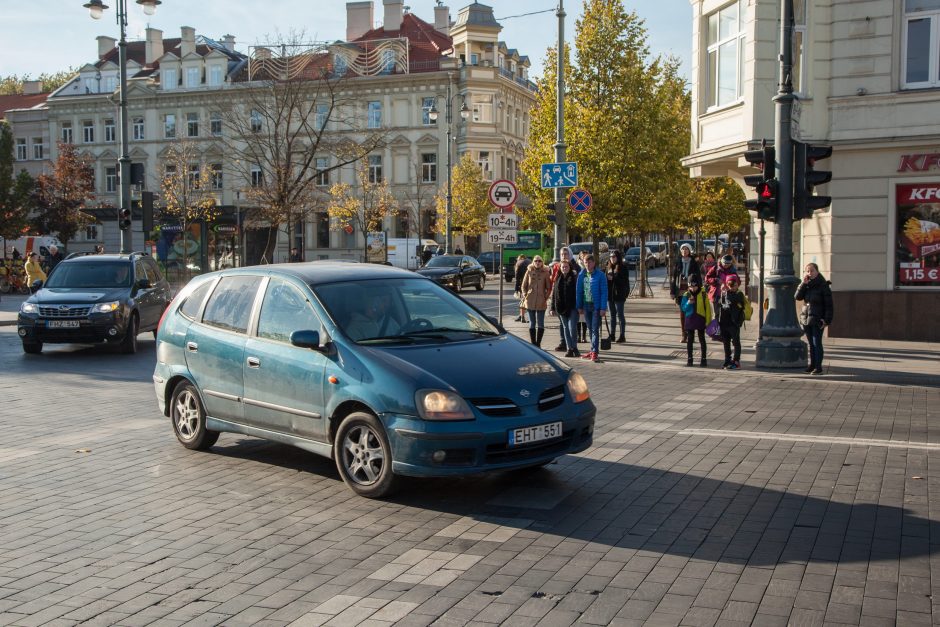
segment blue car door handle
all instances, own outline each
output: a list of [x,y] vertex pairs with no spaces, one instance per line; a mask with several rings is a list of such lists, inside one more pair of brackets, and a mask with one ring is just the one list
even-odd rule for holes
[[187,342],[186,346],[188,351],[191,352],[198,352],[198,344],[194,342]]
[[255,357],[247,357],[247,364],[249,368],[260,368],[261,364],[260,358]]

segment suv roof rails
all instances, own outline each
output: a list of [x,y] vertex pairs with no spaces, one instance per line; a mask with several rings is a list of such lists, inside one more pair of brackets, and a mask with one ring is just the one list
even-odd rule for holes
[[86,251],[84,252],[75,252],[71,253],[65,257],[66,260],[88,255],[92,255],[97,254],[92,251]]

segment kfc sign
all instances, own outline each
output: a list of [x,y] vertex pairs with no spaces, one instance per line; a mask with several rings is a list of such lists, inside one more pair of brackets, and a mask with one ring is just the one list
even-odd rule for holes
[[924,184],[920,185],[901,185],[897,186],[897,202],[900,204],[921,203],[940,202],[940,184]]
[[897,172],[905,172],[909,171],[920,172],[927,171],[934,167],[940,167],[940,153],[927,153],[921,154],[902,155]]

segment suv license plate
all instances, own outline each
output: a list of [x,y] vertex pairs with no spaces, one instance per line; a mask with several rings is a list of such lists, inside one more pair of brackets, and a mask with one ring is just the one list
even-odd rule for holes
[[50,328],[80,328],[80,321],[76,320],[52,320],[47,322],[47,326]]
[[508,442],[509,446],[515,446],[527,444],[561,437],[563,433],[563,423],[560,421],[551,423],[516,429],[510,431]]

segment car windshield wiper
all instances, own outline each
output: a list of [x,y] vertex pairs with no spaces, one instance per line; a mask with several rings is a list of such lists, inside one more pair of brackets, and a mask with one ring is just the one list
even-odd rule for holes
[[397,334],[393,335],[388,335],[364,338],[356,341],[359,343],[374,342],[392,342],[396,341],[401,342],[413,343],[415,339],[405,334]]
[[498,335],[498,332],[462,328],[436,327],[432,329],[410,331],[406,335],[415,335],[427,337],[444,333],[471,333],[479,335],[492,336]]

